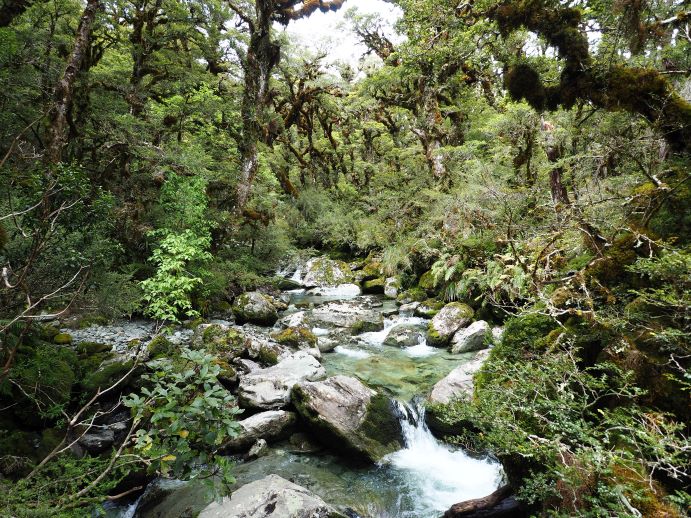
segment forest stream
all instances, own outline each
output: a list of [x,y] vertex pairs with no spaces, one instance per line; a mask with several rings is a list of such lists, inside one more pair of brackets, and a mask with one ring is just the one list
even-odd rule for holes
[[[311,329],[318,339],[338,342],[333,351],[323,354],[321,361],[329,376],[342,375],[355,376],[369,386],[390,394],[401,408],[399,413],[406,447],[388,455],[375,465],[362,466],[313,443],[301,444],[286,440],[273,444],[266,454],[254,460],[238,463],[233,471],[238,487],[271,474],[276,474],[308,489],[335,507],[357,513],[352,516],[370,517],[427,518],[437,517],[455,503],[488,495],[498,488],[504,477],[501,465],[491,458],[471,455],[435,438],[426,425],[424,402],[433,385],[452,370],[472,358],[475,353],[451,354],[446,350],[428,346],[422,331],[417,344],[402,348],[383,344],[393,327],[406,325],[424,331],[429,320],[399,311],[396,303],[379,295],[361,295],[351,284],[310,290],[300,289],[283,292],[290,304],[281,319],[313,317],[314,311],[329,303],[346,303],[354,310],[373,310],[384,315],[384,329],[351,336],[340,334],[339,329],[324,323]],[[172,515],[178,516],[181,505],[200,510],[212,500],[212,494],[202,483],[191,483],[197,489],[176,492],[162,508]],[[150,515],[138,513],[138,500],[131,504],[113,509],[112,517],[129,518]],[[157,482],[167,487],[180,487],[176,481]]]

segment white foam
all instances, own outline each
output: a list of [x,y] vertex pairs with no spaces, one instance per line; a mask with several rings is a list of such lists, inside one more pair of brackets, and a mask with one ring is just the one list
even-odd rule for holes
[[363,359],[371,356],[368,352],[360,350],[347,348],[342,346],[337,346],[334,350],[334,352],[342,354],[354,358]]
[[426,340],[424,337],[420,337],[418,344],[414,346],[408,347],[403,350],[408,355],[412,357],[425,357],[430,356],[439,352],[440,350],[437,348],[432,347],[428,345]]
[[503,480],[503,472],[499,463],[483,459],[474,459],[461,450],[456,450],[436,440],[424,423],[422,414],[418,419],[403,420],[402,425],[406,442],[406,447],[385,457],[384,461],[395,468],[406,472],[420,493],[423,501],[432,503],[438,512],[442,512],[458,502],[482,497],[494,492]]

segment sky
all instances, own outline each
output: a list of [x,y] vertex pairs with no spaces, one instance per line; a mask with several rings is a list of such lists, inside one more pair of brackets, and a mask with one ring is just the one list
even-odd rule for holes
[[[306,47],[314,51],[325,49],[328,53],[327,62],[344,61],[349,63],[356,68],[360,57],[366,52],[366,48],[358,42],[357,38],[348,28],[344,21],[344,17],[347,10],[355,8],[362,14],[379,14],[391,27],[402,14],[399,8],[382,0],[346,0],[341,9],[335,12],[322,13],[318,11],[307,18],[291,22],[286,29],[291,41],[299,41]],[[391,29],[389,35],[394,34]]]

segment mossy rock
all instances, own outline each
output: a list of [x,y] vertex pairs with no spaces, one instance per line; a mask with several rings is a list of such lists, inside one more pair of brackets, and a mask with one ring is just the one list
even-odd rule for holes
[[251,323],[264,326],[271,326],[278,320],[278,313],[276,308],[268,297],[261,293],[256,292],[246,292],[237,297],[233,303],[232,310],[235,317],[240,324],[247,323]]
[[308,287],[327,286],[332,286],[352,282],[353,278],[353,274],[347,263],[325,257],[320,257],[309,260],[307,266],[307,271],[302,282]]
[[105,326],[109,324],[109,320],[105,317],[100,315],[90,315],[81,318],[77,323],[76,327],[79,329],[85,329],[92,326]]
[[155,359],[163,357],[171,357],[176,349],[175,345],[171,343],[169,339],[162,334],[158,334],[152,339],[147,346],[147,351],[150,359]]
[[368,294],[383,294],[386,283],[386,280],[382,277],[366,281],[362,285],[363,293]]
[[352,325],[350,329],[352,335],[357,335],[368,332],[374,332],[383,330],[384,326],[383,320],[375,322],[370,320],[358,320]]
[[52,342],[55,337],[60,334],[60,329],[55,326],[51,324],[40,325],[39,337],[43,340],[48,342]]
[[398,301],[403,303],[416,302],[422,302],[428,299],[430,297],[425,290],[421,288],[417,287],[413,287],[401,293],[397,298]]
[[278,364],[279,360],[278,355],[274,350],[266,346],[262,346],[259,350],[256,358],[259,363],[266,366],[272,366]]
[[196,335],[193,339],[194,346],[198,348],[202,348],[211,353],[218,355],[228,361],[231,361],[244,355],[248,347],[250,342],[247,336],[240,330],[236,328],[229,328],[223,325],[217,324],[211,324],[198,328],[197,333],[202,333]]
[[[84,391],[89,394],[94,394],[99,388],[104,389],[110,386],[125,375],[134,365],[134,360],[128,360],[123,362],[119,361],[114,361],[101,366],[95,371],[87,375],[81,382],[81,386]],[[120,388],[124,388],[133,378],[135,373],[134,370],[120,386]]]
[[433,318],[428,325],[427,339],[429,344],[434,347],[446,347],[450,342],[454,334],[461,328],[466,326],[471,322],[474,315],[474,310],[466,304],[458,302],[452,302],[445,305]]
[[308,348],[313,348],[317,347],[318,338],[310,330],[304,327],[289,327],[284,330],[271,335],[273,339],[280,344],[299,349]]
[[382,270],[383,272],[382,264],[379,260],[375,260],[366,263],[363,267],[361,271],[361,281],[367,281],[376,279],[382,276]]
[[95,342],[86,341],[78,343],[75,348],[76,352],[81,356],[90,356],[96,354],[107,352],[111,351],[112,345]]
[[59,333],[53,337],[53,342],[58,345],[67,345],[71,344],[73,340],[71,335],[67,333]]
[[436,286],[434,276],[431,271],[426,271],[428,272],[423,273],[418,282],[418,287],[430,294],[434,293]]
[[217,377],[220,382],[227,388],[234,386],[238,380],[237,370],[226,361],[221,359],[216,358],[212,362],[220,367],[220,371]]
[[37,450],[35,446],[39,439],[39,435],[36,433],[26,432],[18,430],[0,430],[0,473],[10,478],[16,479],[27,475],[36,463],[37,459]]
[[446,304],[442,301],[435,299],[425,299],[415,310],[415,315],[424,318],[433,318],[444,306]]

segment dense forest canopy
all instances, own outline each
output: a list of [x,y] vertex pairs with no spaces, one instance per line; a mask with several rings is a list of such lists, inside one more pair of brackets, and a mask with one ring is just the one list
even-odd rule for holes
[[[235,396],[217,383],[229,367],[213,348],[180,351],[158,342],[153,366],[135,360],[95,381],[104,351],[72,350],[52,321],[76,327],[134,317],[155,320],[163,330],[193,326],[224,313],[246,292],[274,292],[287,286],[275,272],[320,254],[373,267],[369,290],[393,280],[399,303],[419,302],[436,308],[462,301],[478,318],[506,328],[476,379],[474,396],[428,410],[449,441],[498,457],[526,516],[681,516],[691,504],[689,427],[691,248],[691,7],[686,0],[436,0],[394,0],[389,8],[401,10],[394,28],[378,15],[357,11],[344,0],[1,0],[0,13],[0,486],[13,516],[84,516],[85,509],[117,493],[131,474],[195,477],[201,464],[232,478],[218,445],[237,432]],[[337,13],[367,52],[348,61],[331,60],[326,46],[300,47],[283,28],[319,13]],[[112,452],[74,457],[69,439],[111,400],[126,404],[134,416],[128,436]],[[195,417],[181,401],[198,400],[207,418]],[[187,371],[163,355],[197,367]],[[30,435],[41,447],[25,449]]]

